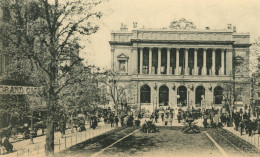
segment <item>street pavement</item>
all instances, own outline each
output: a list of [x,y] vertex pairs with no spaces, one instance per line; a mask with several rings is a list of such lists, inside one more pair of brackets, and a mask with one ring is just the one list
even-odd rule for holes
[[[74,129],[74,133],[71,133],[71,129],[67,129],[65,135],[62,137],[60,132],[55,132],[55,147],[54,152],[56,153],[66,149],[78,143],[82,142],[109,131],[115,128],[115,127],[111,128],[110,124],[106,124],[103,122],[99,122],[97,128],[93,130],[94,129],[90,129],[89,124],[86,124],[87,131],[78,132]],[[0,147],[0,154],[1,156],[12,157],[38,157],[45,156],[45,141],[46,137],[44,134],[43,136],[39,136],[33,139],[34,143],[35,144],[30,144],[30,139],[13,141],[10,139],[14,147],[14,151],[11,153],[6,154],[3,147]],[[260,137],[258,134],[254,134],[256,135],[249,137],[247,133],[246,135],[245,133],[241,136],[239,131],[235,131],[233,127],[224,127],[224,129],[229,131],[234,134],[248,142],[260,149]],[[172,126],[184,126],[183,120],[179,123],[175,118],[172,123]],[[198,126],[203,127],[203,119],[197,119],[199,120],[195,120],[195,122]],[[160,119],[158,119],[158,123],[155,123],[156,126],[165,126],[165,122]],[[142,119],[141,120],[141,125],[145,123],[145,121],[149,121],[149,118],[144,118]],[[166,126],[170,126],[169,124]]]
[[[74,133],[71,133],[71,129],[67,129],[65,135],[62,137],[60,132],[55,132],[54,137],[55,135],[55,147],[54,152],[56,153],[66,149],[76,144],[92,138],[99,135],[114,129],[110,127],[110,124],[106,124],[103,122],[99,122],[97,128],[95,129],[90,129],[89,125],[86,126],[87,130],[85,131],[80,132],[74,131]],[[34,144],[30,144],[30,139],[24,140],[12,141],[10,138],[10,142],[12,142],[13,146],[13,152],[11,153],[6,154],[4,147],[0,147],[1,153],[0,151],[0,155],[7,157],[38,157],[45,156],[45,143],[46,135],[42,135],[44,136],[40,136],[33,138]]]

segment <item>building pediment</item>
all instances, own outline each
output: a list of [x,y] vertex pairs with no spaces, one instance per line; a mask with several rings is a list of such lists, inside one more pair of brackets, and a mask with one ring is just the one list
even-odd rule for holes
[[119,60],[128,60],[129,57],[126,55],[122,53],[123,54],[118,55],[117,58]]

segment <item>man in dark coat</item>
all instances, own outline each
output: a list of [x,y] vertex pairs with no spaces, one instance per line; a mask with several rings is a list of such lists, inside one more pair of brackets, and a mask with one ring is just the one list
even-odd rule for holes
[[155,123],[159,122],[158,121],[158,117],[159,118],[158,112],[155,112]]
[[119,119],[116,115],[115,118],[116,127],[118,127]]
[[110,115],[110,119],[109,117],[110,121],[111,127],[114,127],[114,119],[112,115]]
[[164,113],[162,113],[161,115],[162,123],[164,120]]
[[243,135],[243,131],[245,127],[245,125],[243,121],[241,120],[239,124],[241,137]]
[[182,113],[178,112],[177,119],[178,119],[178,123],[180,123],[181,118],[181,114]]
[[7,152],[8,153],[13,151],[13,146],[9,141],[9,137],[4,137],[3,142],[3,144],[1,141],[1,145],[4,146]]

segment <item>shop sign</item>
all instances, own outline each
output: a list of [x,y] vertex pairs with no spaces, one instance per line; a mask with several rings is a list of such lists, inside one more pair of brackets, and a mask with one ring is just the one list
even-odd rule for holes
[[42,88],[40,87],[24,86],[14,86],[4,85],[0,85],[0,95],[3,94],[19,95],[25,95],[36,94],[40,93]]

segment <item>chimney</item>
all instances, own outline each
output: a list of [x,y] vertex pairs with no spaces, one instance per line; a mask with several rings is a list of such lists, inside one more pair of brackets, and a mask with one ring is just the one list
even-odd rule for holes
[[232,29],[232,24],[227,24],[227,29]]
[[122,22],[121,25],[121,26],[120,30],[123,31],[127,31],[128,29],[126,24],[125,26]]
[[236,26],[233,26],[233,32],[236,32]]
[[137,24],[139,24],[137,22],[133,22],[133,28],[137,28]]

